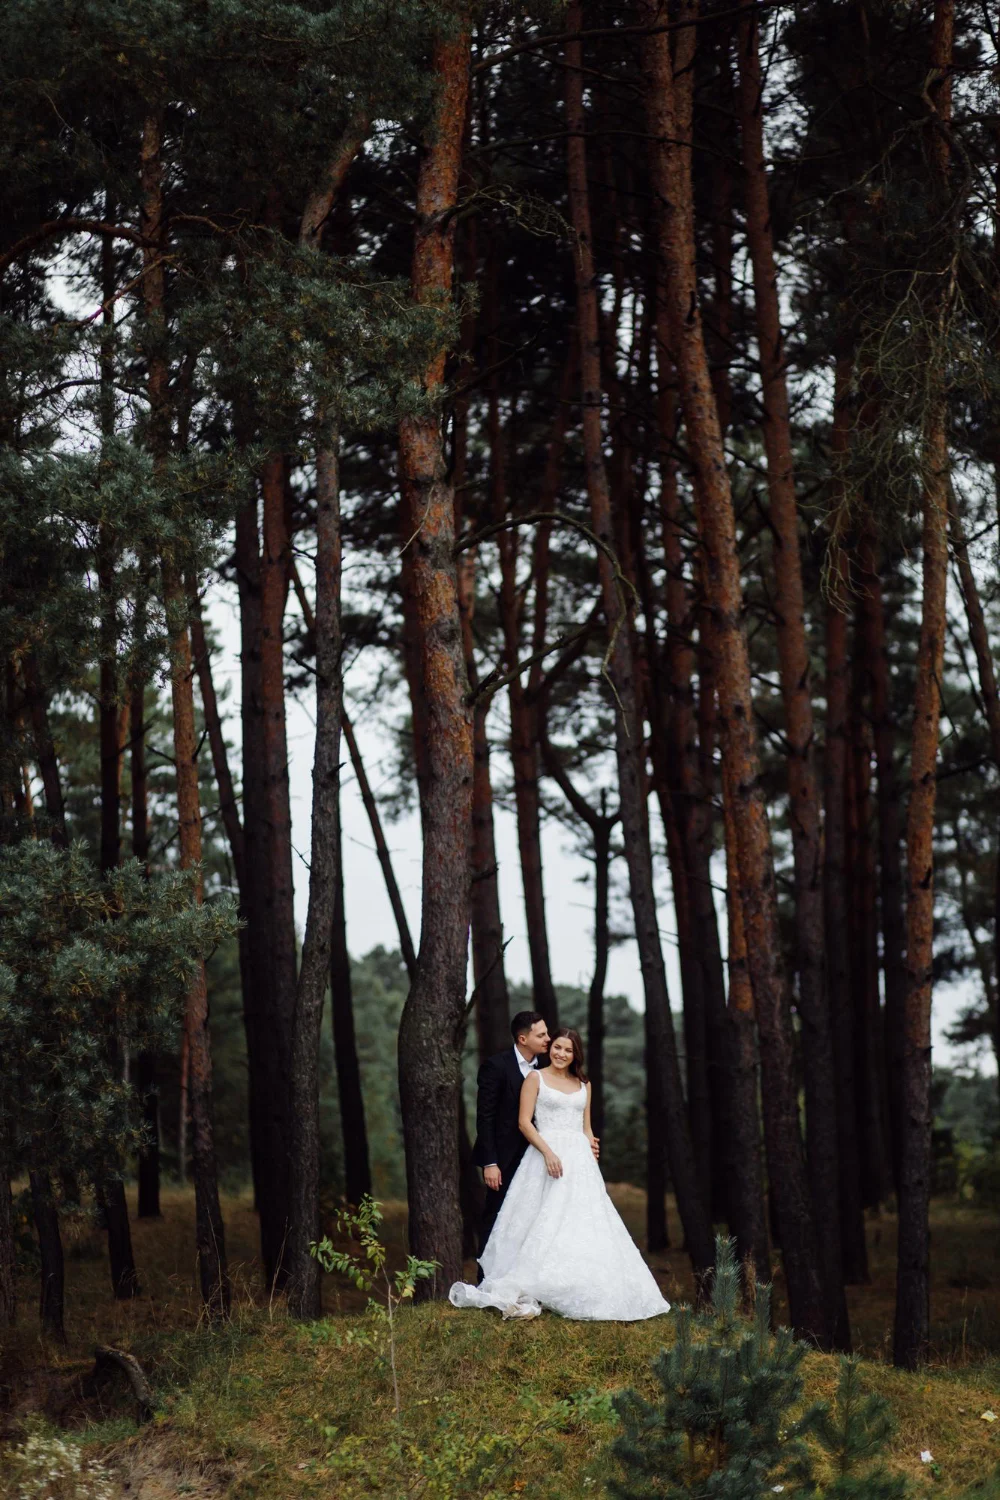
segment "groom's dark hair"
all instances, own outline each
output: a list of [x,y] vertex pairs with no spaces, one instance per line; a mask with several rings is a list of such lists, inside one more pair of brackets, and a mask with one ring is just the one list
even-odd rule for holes
[[539,1022],[544,1020],[542,1013],[534,1011],[523,1011],[516,1014],[511,1022],[511,1034],[515,1043],[522,1034],[529,1032]]

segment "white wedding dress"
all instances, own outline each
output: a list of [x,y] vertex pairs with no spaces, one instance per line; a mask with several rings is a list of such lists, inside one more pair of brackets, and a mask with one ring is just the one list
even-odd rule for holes
[[572,1319],[631,1321],[652,1318],[670,1309],[610,1198],[584,1129],[585,1087],[569,1095],[550,1086],[540,1070],[534,1126],[563,1164],[563,1176],[549,1177],[542,1153],[530,1144],[512,1180],[481,1260],[485,1278],[479,1286],[458,1282],[451,1287],[449,1297],[455,1307],[496,1307],[507,1317],[536,1317],[544,1307]]

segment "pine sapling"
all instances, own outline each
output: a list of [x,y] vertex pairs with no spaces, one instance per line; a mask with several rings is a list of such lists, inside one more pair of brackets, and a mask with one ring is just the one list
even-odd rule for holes
[[759,1500],[780,1484],[805,1487],[811,1483],[811,1464],[804,1438],[819,1418],[819,1408],[800,1409],[803,1391],[801,1364],[808,1347],[786,1329],[770,1332],[770,1287],[759,1287],[752,1321],[739,1314],[740,1279],[734,1241],[718,1236],[710,1309],[696,1315],[689,1307],[678,1311],[676,1343],[654,1360],[652,1370],[661,1388],[659,1399],[650,1403],[630,1389],[614,1399],[624,1430],[611,1449],[624,1473],[609,1483],[610,1492],[620,1500],[676,1500],[693,1494],[713,1496],[713,1500]]
[[837,1500],[901,1500],[907,1489],[905,1477],[889,1475],[882,1466],[871,1464],[885,1448],[896,1427],[887,1398],[865,1389],[862,1381],[860,1361],[854,1356],[841,1359],[838,1385],[832,1409],[823,1408],[818,1414],[812,1431],[830,1458],[835,1480],[822,1493]]

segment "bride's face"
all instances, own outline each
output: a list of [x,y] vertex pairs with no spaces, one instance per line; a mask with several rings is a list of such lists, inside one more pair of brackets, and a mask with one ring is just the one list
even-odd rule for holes
[[574,1051],[572,1042],[567,1038],[557,1038],[551,1045],[549,1055],[550,1065],[560,1071],[568,1069],[574,1059]]

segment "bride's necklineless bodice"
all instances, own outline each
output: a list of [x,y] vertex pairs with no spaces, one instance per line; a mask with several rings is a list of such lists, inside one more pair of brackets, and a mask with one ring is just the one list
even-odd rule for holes
[[539,1072],[539,1088],[535,1108],[535,1125],[544,1138],[547,1131],[582,1131],[586,1098],[586,1086],[582,1084],[570,1094],[545,1082],[544,1073]]

